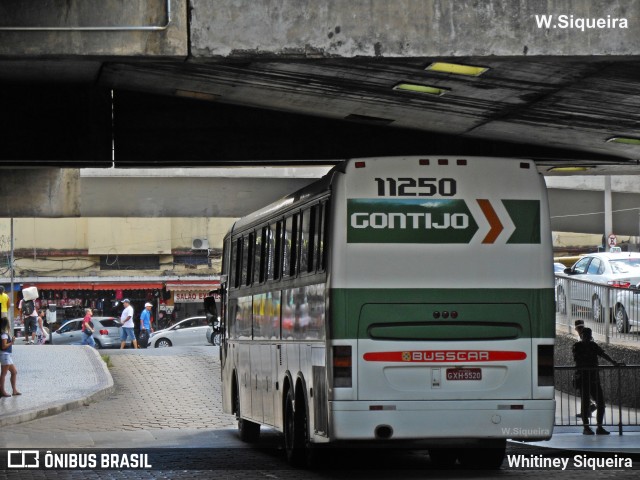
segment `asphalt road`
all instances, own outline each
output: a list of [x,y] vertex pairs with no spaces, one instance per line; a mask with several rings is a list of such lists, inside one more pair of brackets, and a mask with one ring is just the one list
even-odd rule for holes
[[[570,479],[611,478],[637,478],[639,465],[636,460],[633,468],[570,468],[564,471],[555,467],[509,468],[506,461],[501,470],[480,472],[458,469],[443,471],[435,469],[425,451],[387,450],[362,451],[358,450],[338,451],[326,457],[320,467],[315,471],[294,469],[286,463],[278,433],[264,429],[259,443],[252,445],[243,444],[237,437],[234,418],[221,412],[218,353],[217,347],[174,347],[165,349],[106,351],[111,357],[115,391],[111,396],[98,402],[53,416],[9,427],[17,449],[50,449],[53,454],[86,452],[93,455],[132,453],[143,455],[152,468],[42,470],[19,469],[0,472],[0,478],[51,479],[63,478],[102,479],[200,478],[231,479],[362,479],[516,478],[525,474],[531,479],[565,478]],[[530,459],[570,459],[581,453],[547,449],[519,444],[508,444],[508,456]]]

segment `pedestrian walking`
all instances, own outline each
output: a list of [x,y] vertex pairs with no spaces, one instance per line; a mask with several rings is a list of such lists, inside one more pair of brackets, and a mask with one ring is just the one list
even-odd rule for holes
[[126,344],[127,339],[131,339],[133,348],[138,348],[137,342],[134,331],[134,319],[133,321],[134,310],[130,303],[130,299],[124,299],[123,303],[125,307],[121,315],[120,323],[122,324],[121,331],[121,349],[124,349]]
[[145,303],[145,308],[142,312],[140,316],[140,323],[139,348],[147,348],[148,344],[149,337],[151,332],[151,313],[153,305],[150,302]]
[[11,327],[7,318],[2,318],[0,321],[0,364],[1,368],[0,375],[0,397],[10,397],[5,388],[5,382],[7,373],[11,374],[10,382],[12,388],[12,392],[14,396],[22,394],[17,389],[17,370],[13,362],[12,355],[12,349],[14,338],[11,333]]
[[38,313],[37,323],[36,338],[36,342],[39,346],[45,344],[47,335],[44,328],[44,318],[45,312],[42,308]]
[[9,297],[5,292],[4,286],[0,286],[0,318],[8,318],[9,306],[10,308],[11,302]]
[[82,345],[89,345],[95,348],[95,341],[93,338],[94,329],[94,325],[91,320],[93,313],[91,308],[85,308],[85,315],[83,319],[82,327],[83,337]]
[[602,357],[616,366],[624,365],[612,359],[592,338],[592,330],[589,328],[583,328],[580,341],[576,342],[573,346],[573,356],[578,369],[576,373],[576,385],[580,389],[581,397],[581,414],[583,425],[583,435],[594,435],[589,425],[591,399],[595,400],[596,406],[596,410],[597,428],[595,433],[599,435],[607,435],[610,433],[602,427],[605,410],[605,405],[604,396],[599,376],[598,367],[598,357]]
[[26,344],[34,344],[36,339],[37,321],[38,314],[35,308],[28,310],[26,304],[28,302],[22,299],[19,304],[18,309],[23,321],[24,326],[24,330],[25,340]]

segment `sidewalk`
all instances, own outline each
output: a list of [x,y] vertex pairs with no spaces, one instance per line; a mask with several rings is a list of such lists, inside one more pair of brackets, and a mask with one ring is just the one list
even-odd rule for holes
[[[15,345],[13,349],[13,359],[18,371],[17,388],[23,395],[0,398],[0,427],[15,424],[58,413],[81,406],[86,403],[104,398],[114,390],[113,380],[104,361],[97,350],[87,346]],[[5,385],[6,392],[11,394],[10,374],[7,374]]]
[[[525,445],[534,445],[543,448],[547,448],[561,450],[576,451],[584,453],[606,453],[629,454],[640,454],[640,428],[627,426],[623,428],[623,435],[619,435],[617,427],[605,427],[610,431],[610,435],[595,435],[591,436],[582,434],[582,426],[577,427],[556,427],[551,440],[547,441],[528,443]],[[513,442],[521,444],[523,442]]]

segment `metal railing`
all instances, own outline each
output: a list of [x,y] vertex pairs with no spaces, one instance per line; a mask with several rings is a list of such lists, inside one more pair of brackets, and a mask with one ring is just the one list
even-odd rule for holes
[[584,321],[585,327],[591,328],[595,338],[602,339],[608,344],[613,340],[621,344],[640,341],[640,289],[624,287],[574,279],[565,275],[557,275],[555,288],[556,302],[556,324],[566,328],[567,333],[573,333],[575,320],[580,319]]
[[[591,425],[596,425],[598,412],[591,405],[596,405],[601,392],[605,409],[602,425],[616,427],[621,436],[624,426],[640,426],[640,365],[628,366],[601,366],[597,368],[578,368],[574,366],[555,366],[556,410],[555,426],[583,426],[583,421],[581,415],[583,405],[590,404],[588,415]],[[587,390],[590,396],[588,403],[582,401],[582,390]]]

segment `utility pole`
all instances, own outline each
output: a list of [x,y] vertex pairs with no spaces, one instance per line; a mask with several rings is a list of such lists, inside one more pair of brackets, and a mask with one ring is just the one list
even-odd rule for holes
[[[607,239],[609,235],[613,233],[612,218],[612,197],[611,180],[611,176],[608,175],[604,177],[604,185],[605,189],[604,194],[604,208],[605,212],[604,225],[604,238]],[[605,240],[605,244],[603,246],[607,252],[609,246]]]
[[10,282],[11,298],[10,296],[11,305],[8,311],[8,315],[9,321],[13,331],[15,331],[15,327],[14,323],[13,314],[15,309],[14,298],[14,219],[15,218],[11,217],[10,222],[10,275]]

